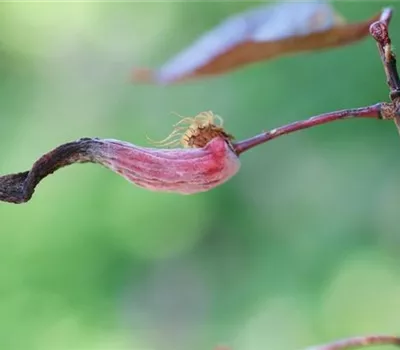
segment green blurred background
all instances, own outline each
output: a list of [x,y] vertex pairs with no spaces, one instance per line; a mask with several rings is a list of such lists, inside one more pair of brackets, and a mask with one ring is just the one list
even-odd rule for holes
[[[242,155],[242,169],[231,181],[210,192],[189,196],[155,193],[135,187],[113,173],[95,165],[72,166],[43,181],[32,201],[24,205],[0,204],[0,350],[201,350],[225,344],[236,350],[293,350],[347,336],[369,333],[395,333],[400,331],[400,233],[398,228],[400,196],[400,140],[392,122],[357,120],[334,123],[281,138]],[[208,109],[223,116],[226,128],[241,140],[262,130],[327,111],[373,104],[389,97],[375,43],[369,38],[349,47],[281,59],[254,65],[224,76],[170,87],[132,85],[128,78],[133,66],[158,66],[224,18],[260,3],[244,2],[82,3],[1,3],[0,7],[0,174],[28,170],[35,159],[61,143],[87,136],[116,138],[147,146],[145,135],[160,139],[169,133],[177,118],[170,111],[189,116]],[[388,4],[396,9],[391,28],[395,49],[400,46],[400,5],[396,2],[342,2],[333,4],[349,21],[368,18]]]

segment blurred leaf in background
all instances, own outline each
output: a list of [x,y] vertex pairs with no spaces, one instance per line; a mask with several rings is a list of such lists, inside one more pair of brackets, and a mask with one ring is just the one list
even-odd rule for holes
[[[281,350],[295,349],[337,338],[369,332],[397,332],[400,318],[397,307],[400,271],[398,215],[400,158],[398,136],[390,123],[356,120],[319,127],[277,140],[243,155],[241,172],[228,183],[211,192],[190,196],[153,193],[133,186],[103,168],[87,165],[70,167],[45,180],[33,201],[23,206],[0,204],[0,348],[7,350],[150,350],[211,349],[222,342],[242,350],[274,349]],[[225,18],[260,5],[254,2],[209,2],[115,3],[111,2],[37,3],[1,3],[0,8],[0,104],[2,109],[0,135],[0,174],[28,168],[40,155],[59,144],[85,136],[111,137],[146,145],[146,134],[163,137],[176,121],[170,111],[189,116],[208,109],[224,117],[226,129],[240,139],[269,128],[331,110],[367,105],[387,99],[387,88],[374,41],[368,38],[351,46],[260,63],[220,77],[169,87],[132,85],[128,76],[133,63],[157,66]],[[392,5],[396,11],[391,26],[395,48],[400,40],[400,6],[393,2],[334,2],[335,9],[350,21],[359,21],[379,12],[384,5]]]
[[369,34],[369,26],[378,19],[379,15],[370,18],[356,23],[348,23],[329,3],[322,1],[313,1],[309,2],[279,2],[275,4],[268,3],[229,17],[194,41],[191,45],[178,53],[159,68],[154,70],[150,69],[134,67],[133,74],[133,80],[139,82],[150,82],[164,84],[180,82],[229,72],[257,62],[269,60],[290,54],[294,55],[301,52],[314,51],[351,44],[364,38]]

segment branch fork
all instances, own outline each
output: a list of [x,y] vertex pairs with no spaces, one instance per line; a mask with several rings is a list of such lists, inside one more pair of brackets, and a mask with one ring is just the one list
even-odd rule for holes
[[389,120],[394,120],[399,132],[400,130],[400,81],[397,69],[395,55],[392,49],[391,40],[389,35],[388,28],[393,12],[391,8],[385,8],[381,13],[379,20],[370,25],[370,34],[375,39],[384,69],[386,77],[387,84],[390,90],[390,102],[381,102],[370,106],[331,112],[315,116],[305,120],[298,121],[267,131],[245,140],[234,143],[235,153],[240,154],[252,148],[278,137],[304,129],[344,119],[357,118],[371,118]]

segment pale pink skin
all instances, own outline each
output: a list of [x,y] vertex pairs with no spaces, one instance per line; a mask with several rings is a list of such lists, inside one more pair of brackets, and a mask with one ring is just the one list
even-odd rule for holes
[[207,191],[225,182],[238,172],[240,165],[238,157],[223,138],[218,137],[213,139],[203,148],[168,149],[146,148],[133,145],[129,143],[110,139],[101,139],[100,156],[98,160],[101,164],[118,173],[131,182],[139,186],[153,191],[172,192],[183,194],[192,194]]

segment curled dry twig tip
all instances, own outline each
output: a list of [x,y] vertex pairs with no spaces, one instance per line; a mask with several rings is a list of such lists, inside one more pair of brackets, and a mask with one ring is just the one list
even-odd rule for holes
[[[207,191],[229,180],[240,169],[240,162],[231,144],[232,136],[225,132],[223,128],[213,122],[216,117],[210,112],[204,112],[193,118],[185,118],[181,121],[189,124],[185,131],[180,135],[174,131],[172,140],[168,139],[160,142],[165,145],[177,142],[182,144],[185,148],[179,149],[140,147],[127,142],[111,139],[86,138],[60,145],[37,160],[29,171],[21,173],[0,176],[0,201],[18,204],[24,203],[30,200],[34,193],[35,187],[47,176],[61,168],[76,163],[95,163],[103,166],[113,171],[138,186],[151,190],[161,192],[171,192],[183,194],[190,194]],[[179,135],[180,139],[174,140]]]

